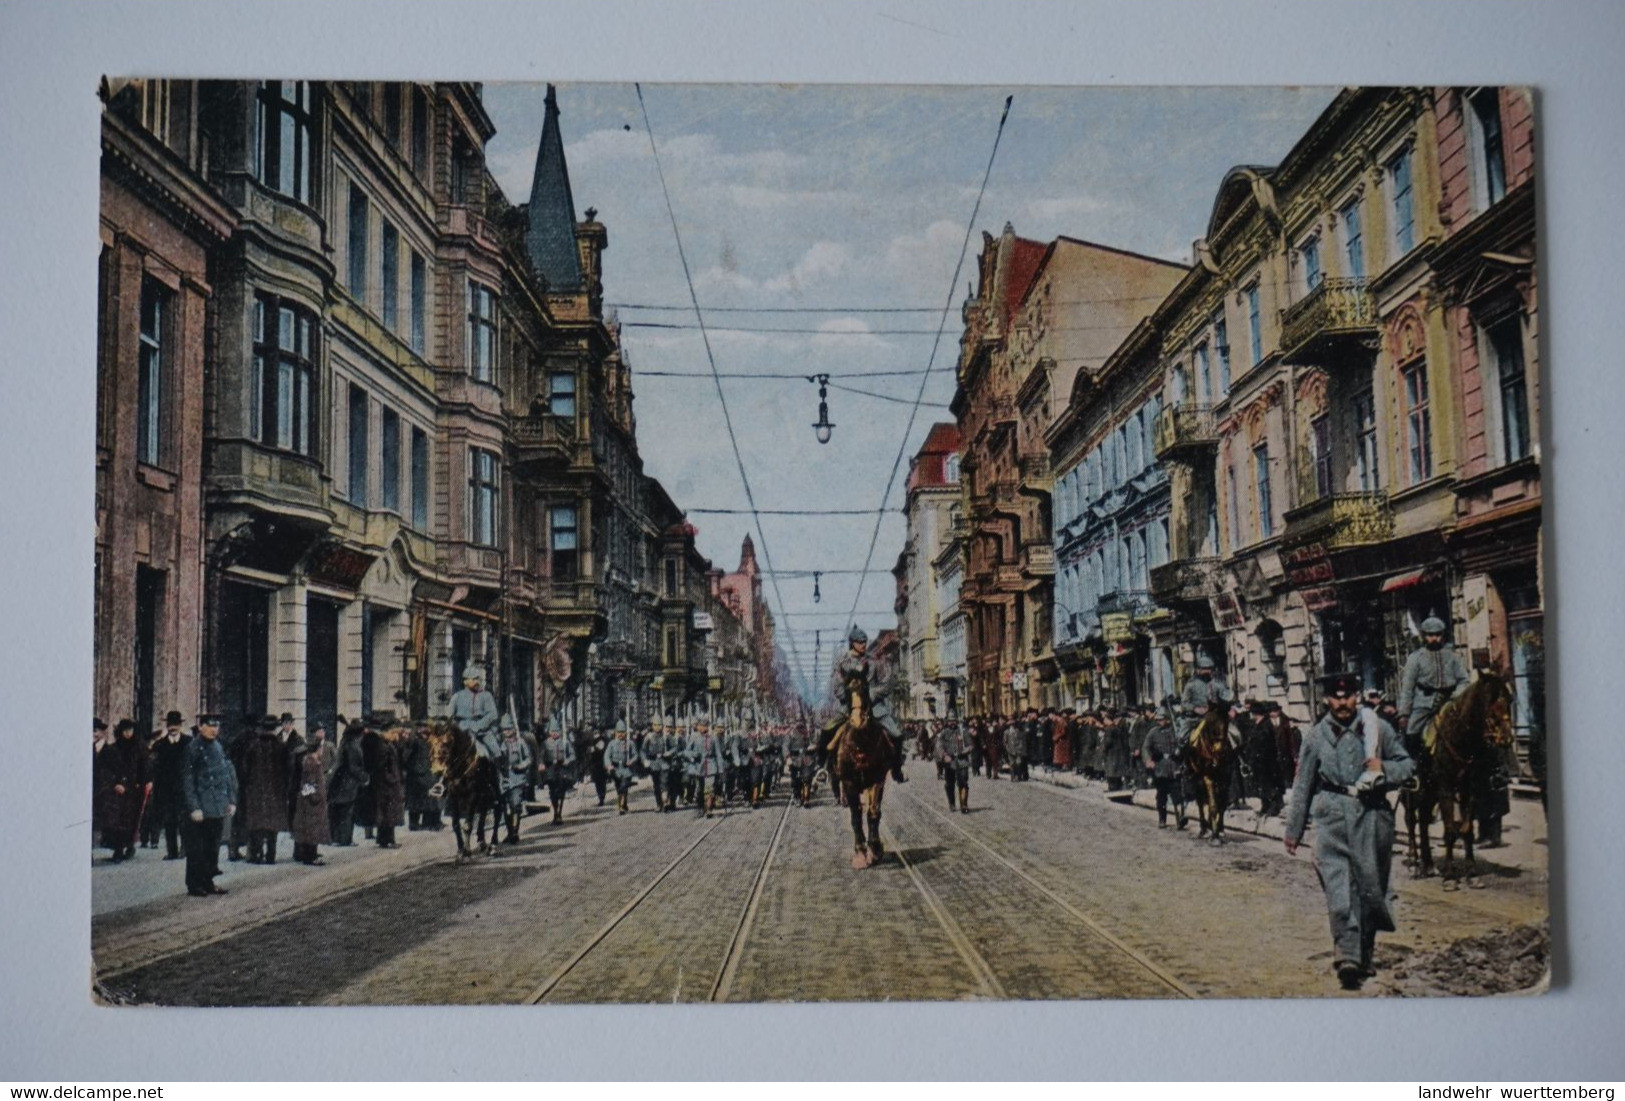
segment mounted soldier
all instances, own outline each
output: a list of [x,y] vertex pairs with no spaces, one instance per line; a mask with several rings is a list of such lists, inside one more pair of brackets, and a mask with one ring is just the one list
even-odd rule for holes
[[462,679],[463,687],[452,696],[450,717],[454,724],[473,738],[477,752],[484,758],[497,759],[502,751],[498,709],[493,695],[485,689],[486,676],[483,667],[472,663],[464,668]]
[[902,769],[902,734],[886,700],[874,696],[876,673],[874,660],[867,654],[868,635],[855,623],[848,634],[849,652],[836,664],[831,676],[831,693],[838,710],[838,717],[825,727],[825,741],[831,739],[850,714],[849,684],[856,685],[871,717],[884,731],[891,750],[891,778],[898,782],[906,782]]
[[1188,737],[1200,718],[1205,715],[1210,706],[1233,704],[1234,697],[1229,685],[1224,677],[1217,674],[1214,660],[1206,654],[1200,654],[1197,659],[1195,675],[1186,683],[1181,694],[1178,734],[1182,739]]
[[1439,708],[1468,684],[1471,678],[1467,667],[1445,639],[1446,625],[1438,617],[1428,616],[1421,624],[1423,644],[1410,654],[1404,667],[1397,706],[1404,723],[1404,736],[1407,750],[1414,758],[1420,755],[1428,727]]

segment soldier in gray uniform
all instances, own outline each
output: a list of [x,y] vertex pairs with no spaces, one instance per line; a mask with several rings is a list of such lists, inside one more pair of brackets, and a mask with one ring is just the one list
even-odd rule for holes
[[1389,907],[1389,877],[1395,832],[1394,814],[1386,793],[1410,780],[1416,766],[1390,725],[1368,712],[1363,719],[1359,704],[1360,676],[1345,671],[1321,678],[1328,711],[1304,738],[1290,809],[1285,824],[1284,844],[1289,854],[1295,853],[1310,816],[1314,822],[1314,859],[1328,907],[1338,979],[1345,989],[1356,989],[1370,976],[1376,932],[1396,929]]
[[1001,736],[1002,746],[1005,760],[1008,766],[1012,782],[1027,780],[1026,747],[1025,732],[1019,720],[1013,716],[1004,727]]
[[506,827],[506,843],[513,844],[519,841],[519,830],[524,808],[524,791],[534,761],[529,746],[520,738],[513,716],[504,714],[500,720],[501,752],[497,759],[499,770],[499,782],[503,814]]
[[669,811],[667,778],[672,764],[666,736],[675,733],[672,719],[668,716],[663,727],[659,721],[654,721],[644,739],[641,747],[643,764],[651,779],[658,812]]
[[1187,820],[1180,782],[1180,742],[1174,733],[1172,701],[1174,697],[1168,696],[1163,714],[1151,720],[1140,748],[1140,756],[1155,788],[1155,800],[1159,828],[1167,828],[1168,804],[1173,803],[1177,828],[1184,830]]
[[705,817],[713,816],[718,799],[722,795],[727,765],[724,743],[726,728],[722,721],[717,723],[717,733],[713,733],[709,723],[702,718],[696,721],[693,732],[689,737],[685,751],[690,776],[695,786],[697,804]]
[[630,788],[635,779],[634,766],[638,756],[637,749],[631,741],[627,724],[624,719],[617,721],[612,738],[605,747],[603,754],[605,769],[616,790],[617,809],[620,816],[628,813]]
[[1226,679],[1217,675],[1213,659],[1205,654],[1198,656],[1196,674],[1185,684],[1180,701],[1180,725],[1177,732],[1181,739],[1187,738],[1211,705],[1233,703],[1234,698]]
[[1421,623],[1423,645],[1410,654],[1404,666],[1397,705],[1404,722],[1404,737],[1407,750],[1414,757],[1421,758],[1425,732],[1439,708],[1470,682],[1470,674],[1455,650],[1445,643],[1446,626],[1439,618],[1430,616]]
[[[872,717],[885,731],[892,749],[891,778],[900,783],[907,781],[902,772],[903,754],[902,733],[884,697],[876,698],[873,693],[875,678],[874,662],[867,654],[867,634],[855,623],[849,633],[849,652],[834,667],[831,677],[831,694],[837,706],[838,718],[824,729],[826,744],[847,717],[850,707],[846,686],[848,680],[858,681]],[[833,760],[829,766],[832,778],[835,772]]]
[[684,726],[669,716],[663,728],[662,753],[666,763],[667,793],[667,808],[674,811],[685,794],[686,766],[685,757],[687,734]]
[[[723,738],[724,751],[728,761],[728,768],[725,786],[725,798],[730,803],[736,795],[748,802],[751,796],[751,757],[750,740],[746,722],[740,720]],[[720,721],[717,729],[720,736],[722,728]]]
[[805,807],[810,805],[812,782],[816,769],[816,742],[803,724],[798,723],[791,727],[784,741],[784,754],[789,766],[793,797],[798,804]]
[[542,778],[547,785],[555,824],[562,822],[562,811],[564,799],[574,782],[573,768],[576,762],[576,756],[573,741],[564,735],[563,728],[557,716],[548,719],[546,735],[540,746],[540,766]]
[[968,784],[971,762],[971,737],[957,720],[951,719],[941,724],[936,734],[936,757],[950,811],[955,810],[957,793],[957,809],[962,813],[968,813]]
[[501,752],[501,737],[498,731],[499,715],[493,695],[485,689],[485,672],[480,666],[470,663],[463,671],[463,687],[452,696],[450,718],[455,725],[474,739],[476,750],[482,757],[495,759]]

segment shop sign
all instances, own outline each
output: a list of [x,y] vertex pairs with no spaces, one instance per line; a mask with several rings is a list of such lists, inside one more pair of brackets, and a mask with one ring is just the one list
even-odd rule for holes
[[1028,673],[1024,672],[1013,672],[1011,676],[1011,688],[1017,692],[1023,692],[1027,689],[1028,683]]
[[1101,615],[1102,638],[1109,643],[1116,643],[1132,640],[1135,633],[1133,627],[1132,615],[1128,613],[1107,613]]
[[1245,619],[1236,592],[1224,591],[1210,597],[1210,608],[1215,626],[1219,631],[1238,630],[1244,626]]
[[1013,671],[1009,669],[1005,669],[1001,671],[1000,678],[1002,684],[1006,686],[1012,685],[1013,679]]
[[1302,589],[1301,596],[1307,609],[1312,612],[1320,612],[1337,608],[1339,604],[1335,587],[1329,585]]
[[709,631],[713,629],[713,620],[710,613],[695,611],[693,614],[693,628],[698,631]]

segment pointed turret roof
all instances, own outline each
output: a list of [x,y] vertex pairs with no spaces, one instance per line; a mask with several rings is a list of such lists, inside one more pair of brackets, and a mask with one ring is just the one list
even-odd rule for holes
[[549,289],[565,291],[580,289],[583,282],[576,236],[576,218],[559,124],[555,87],[549,83],[546,91],[544,124],[539,145],[527,211],[528,223],[525,238],[526,253],[536,274],[546,280]]

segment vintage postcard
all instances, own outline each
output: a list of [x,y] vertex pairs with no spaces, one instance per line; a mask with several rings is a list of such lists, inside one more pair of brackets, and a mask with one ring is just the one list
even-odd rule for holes
[[1549,958],[1539,333],[1533,91],[1520,87],[1166,88],[406,83],[105,78],[102,83],[97,349],[93,945],[96,998],[122,1006],[1494,995],[1545,990]]

